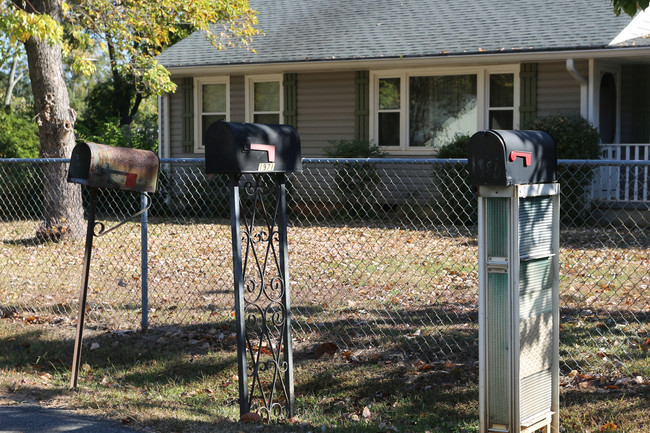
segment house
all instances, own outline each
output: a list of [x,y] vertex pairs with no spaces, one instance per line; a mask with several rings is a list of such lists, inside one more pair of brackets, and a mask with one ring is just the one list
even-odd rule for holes
[[485,128],[524,129],[535,117],[558,112],[580,113],[600,129],[604,143],[650,143],[650,13],[639,14],[634,21],[628,16],[615,16],[609,0],[579,0],[569,3],[557,0],[535,1],[478,0],[464,5],[452,0],[277,0],[273,1],[250,0],[251,7],[259,12],[259,27],[265,34],[255,37],[251,45],[257,53],[243,49],[216,50],[199,32],[177,43],[159,55],[159,62],[168,68],[179,90],[161,98],[161,152],[164,157],[197,157],[203,152],[202,135],[208,124],[217,119],[294,124],[300,133],[304,156],[321,156],[331,140],[371,139],[395,156],[433,156],[437,147],[458,132],[474,132]]
[[286,123],[298,128],[304,157],[321,157],[332,140],[372,140],[394,157],[435,157],[436,149],[458,133],[471,133],[488,128],[526,129],[536,117],[557,113],[580,113],[599,128],[609,158],[650,160],[650,10],[635,17],[615,16],[610,0],[544,1],[481,0],[465,3],[449,0],[250,0],[251,7],[259,12],[259,28],[264,32],[251,42],[255,52],[241,48],[217,50],[198,32],[162,52],[158,61],[169,69],[179,90],[160,98],[160,151],[162,157],[201,157],[203,151],[202,136],[208,125],[218,119],[241,122]]

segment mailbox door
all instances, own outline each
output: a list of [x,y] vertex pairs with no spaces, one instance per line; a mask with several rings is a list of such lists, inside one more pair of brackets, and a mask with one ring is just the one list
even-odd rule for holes
[[208,128],[204,139],[206,166],[207,174],[224,173],[292,172],[302,170],[300,144],[300,140],[296,130],[288,125],[271,125],[228,122],[216,121]]

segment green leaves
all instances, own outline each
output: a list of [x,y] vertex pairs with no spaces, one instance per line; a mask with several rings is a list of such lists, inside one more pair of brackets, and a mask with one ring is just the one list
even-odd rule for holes
[[630,16],[634,16],[638,10],[644,10],[649,7],[650,0],[612,0],[612,5],[613,5],[616,16],[619,16],[623,12]]
[[56,14],[50,15],[31,12],[8,0],[0,0],[0,31],[7,35],[11,43],[24,42],[33,37],[56,44],[60,42],[64,54],[72,59],[72,67],[75,72],[89,75],[94,73],[96,69],[91,58],[97,46],[110,54],[113,71],[129,77],[137,85],[140,92],[151,94],[158,94],[175,90],[175,86],[170,80],[168,72],[156,62],[155,58],[163,49],[195,31],[203,31],[217,50],[232,46],[248,46],[252,37],[260,32],[253,27],[257,22],[256,12],[249,8],[248,0],[162,0],[154,2],[142,0],[125,0],[118,2],[107,0],[88,0],[81,2],[61,2]]

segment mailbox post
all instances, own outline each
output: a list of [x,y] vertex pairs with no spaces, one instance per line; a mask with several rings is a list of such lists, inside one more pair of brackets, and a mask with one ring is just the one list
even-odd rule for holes
[[468,161],[471,183],[478,186],[479,206],[479,351],[480,433],[532,433],[541,429],[546,433],[559,433],[559,187],[556,174],[557,159],[555,143],[548,134],[538,131],[516,131],[491,130],[475,133],[468,145]]
[[[76,333],[71,374],[71,387],[76,388],[80,364],[86,303],[93,238],[107,234],[132,219],[146,212],[151,205],[151,201],[148,193],[156,192],[159,170],[159,158],[154,152],[143,150],[123,148],[88,142],[80,142],[73,148],[68,175],[68,182],[84,185],[90,188],[90,201],[88,211],[88,219],[81,285],[80,290]],[[141,210],[129,218],[106,230],[103,223],[95,221],[98,191],[103,188],[116,189],[143,193],[143,201],[147,204]]]
[[[295,411],[290,302],[290,286],[288,272],[286,195],[286,172],[302,171],[299,137],[295,129],[287,125],[272,125],[237,123],[219,121],[210,125],[204,139],[207,174],[226,173],[230,175],[229,191],[232,238],[240,409],[241,415],[257,410],[268,419],[286,413],[286,417],[292,417]],[[240,194],[240,185],[243,181],[243,194]]]

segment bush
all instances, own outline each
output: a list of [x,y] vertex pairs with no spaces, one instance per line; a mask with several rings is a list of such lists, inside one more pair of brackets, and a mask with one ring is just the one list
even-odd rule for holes
[[38,134],[38,128],[35,122],[25,117],[15,114],[11,114],[0,112],[0,121],[2,125],[0,129],[0,158],[36,158],[39,154],[40,144]]
[[[438,218],[442,223],[461,224],[475,224],[477,220],[477,201],[475,189],[470,183],[466,163],[445,163],[435,165],[433,175],[434,183],[440,193],[433,207]],[[450,141],[442,146],[437,154],[438,158],[454,159],[459,158],[468,158],[467,146],[471,136],[467,134],[456,134]],[[453,195],[445,194],[445,191],[453,191]]]
[[384,157],[388,154],[380,149],[374,142],[367,140],[356,140],[346,140],[330,141],[332,147],[324,149],[326,155],[331,158],[380,158]]
[[456,133],[454,137],[451,140],[451,141],[441,146],[437,155],[438,158],[468,158],[468,144],[471,137],[469,134]]
[[[601,155],[600,136],[596,128],[588,121],[579,115],[572,115],[556,114],[537,119],[532,125],[533,129],[545,131],[555,140],[558,153],[558,159],[599,159]],[[561,187],[561,220],[563,224],[580,226],[588,222],[588,218],[592,214],[589,209],[591,201],[589,195],[594,174],[594,168],[589,166],[573,166],[559,165],[558,170],[558,176]]]
[[601,155],[600,140],[600,136],[598,130],[592,126],[590,122],[579,115],[554,114],[540,118],[534,121],[532,125],[532,129],[545,131],[555,140],[557,147],[558,155],[558,159],[599,159]]
[[[374,192],[381,179],[377,171],[377,164],[369,162],[355,163],[346,163],[336,164],[336,174],[334,179],[337,195],[342,206],[343,217],[350,218],[371,218],[375,215],[377,203],[373,201]],[[372,141],[355,139],[351,141],[347,140],[331,141],[332,147],[324,150],[327,156],[333,158],[382,158],[388,154],[382,150]]]

